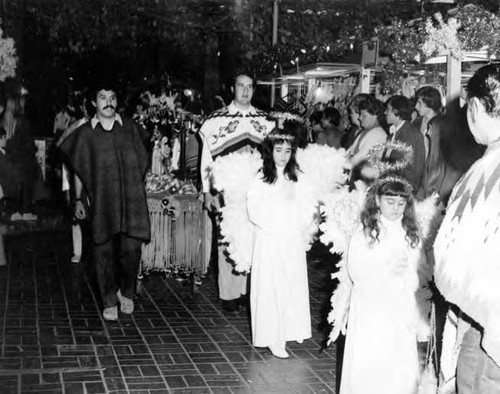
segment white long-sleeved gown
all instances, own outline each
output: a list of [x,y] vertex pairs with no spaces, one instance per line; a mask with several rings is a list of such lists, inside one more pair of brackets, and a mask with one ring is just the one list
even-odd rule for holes
[[308,243],[308,231],[312,222],[315,205],[311,190],[303,179],[292,183],[281,175],[275,184],[268,184],[257,178],[248,191],[247,204],[249,219],[254,225],[254,244],[252,262],[250,296],[252,336],[254,347],[267,347],[271,345],[284,345],[286,341],[294,340],[300,341],[311,337],[311,327],[306,256],[306,247]]
[[381,226],[380,241],[372,246],[361,228],[351,237],[347,259],[347,270],[353,283],[350,302],[340,390],[340,394],[415,394],[419,378],[419,365],[417,349],[417,335],[419,315],[416,303],[415,292],[419,286],[418,266],[422,256],[420,248],[411,248],[405,238],[405,231],[400,221],[390,221],[381,217]]

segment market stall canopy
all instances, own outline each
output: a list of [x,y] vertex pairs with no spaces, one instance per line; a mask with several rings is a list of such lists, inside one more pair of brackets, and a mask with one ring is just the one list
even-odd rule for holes
[[[468,51],[464,52],[464,56],[461,60],[461,84],[465,85],[469,79],[475,72],[478,69],[484,65],[492,61],[496,61],[498,59],[493,55],[489,54],[488,49],[476,51]],[[433,65],[446,64],[448,60],[448,55],[444,54],[431,57],[424,62],[407,68],[408,73],[416,75],[424,75],[428,70],[425,66]],[[440,74],[446,77],[446,72],[444,69]]]
[[292,84],[296,82],[302,83],[311,79],[326,79],[342,77],[360,73],[362,69],[361,64],[350,63],[314,63],[309,65],[303,66],[289,71],[285,71],[283,75],[273,78],[275,79],[268,78],[256,81],[258,85]]

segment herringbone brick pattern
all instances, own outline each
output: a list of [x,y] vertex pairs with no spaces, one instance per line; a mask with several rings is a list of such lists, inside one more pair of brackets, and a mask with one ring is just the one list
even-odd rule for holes
[[82,264],[70,264],[69,259],[69,238],[67,233],[45,233],[35,235],[21,236],[7,240],[9,265],[0,269],[0,393],[65,393],[69,394],[92,393],[334,393],[336,382],[336,347],[320,351],[326,335],[325,320],[331,288],[329,277],[331,263],[313,253],[309,258],[311,302],[313,318],[313,338],[301,344],[289,343],[290,359],[280,360],[273,357],[267,349],[255,349],[251,344],[248,311],[224,312],[219,302],[213,277],[209,272],[202,285],[193,292],[189,281],[181,281],[156,274],[143,281],[136,303],[136,310],[132,316],[121,315],[117,323],[105,323],[102,318],[90,262],[86,259]]

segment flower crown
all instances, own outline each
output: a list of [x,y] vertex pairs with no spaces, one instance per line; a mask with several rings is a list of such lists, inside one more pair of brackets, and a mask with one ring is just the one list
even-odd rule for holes
[[290,134],[285,134],[271,133],[266,136],[266,138],[268,138],[271,140],[280,140],[289,141],[291,142],[295,140],[295,136],[294,136]]
[[413,189],[412,185],[411,185],[407,179],[399,175],[393,174],[389,175],[388,175],[380,177],[372,186],[373,189],[376,193],[382,187],[385,185],[392,183],[399,183],[403,185],[406,193],[411,194]]
[[279,128],[283,128],[284,122],[287,121],[294,121],[301,122],[302,124],[303,120],[300,116],[287,112],[271,112],[269,116],[276,120],[277,126]]
[[[413,158],[413,151],[412,147],[397,141],[393,141],[385,144],[378,144],[371,148],[368,154],[368,162],[369,166],[377,169],[380,174],[399,171],[407,167],[411,162]],[[397,152],[401,159],[392,162],[379,159],[383,156],[384,152]]]

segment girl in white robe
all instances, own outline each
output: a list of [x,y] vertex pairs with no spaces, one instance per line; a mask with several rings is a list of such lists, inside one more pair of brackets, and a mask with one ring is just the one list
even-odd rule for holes
[[421,242],[415,218],[411,184],[405,179],[395,175],[384,175],[368,191],[365,208],[361,215],[362,227],[352,235],[347,256],[347,269],[352,286],[347,320],[346,339],[342,370],[340,394],[415,394],[419,379],[419,363],[417,349],[417,340],[419,317],[415,293],[420,286],[418,271],[422,255]]
[[294,340],[300,343],[311,336],[311,326],[306,256],[310,227],[312,223],[316,205],[312,190],[306,182],[295,159],[296,145],[294,136],[287,132],[286,130],[276,129],[266,137],[263,143],[263,167],[249,189],[247,200],[248,217],[254,226],[254,244],[251,264],[250,295],[251,319],[253,345],[257,347],[269,347],[274,356],[287,359],[286,342]]

